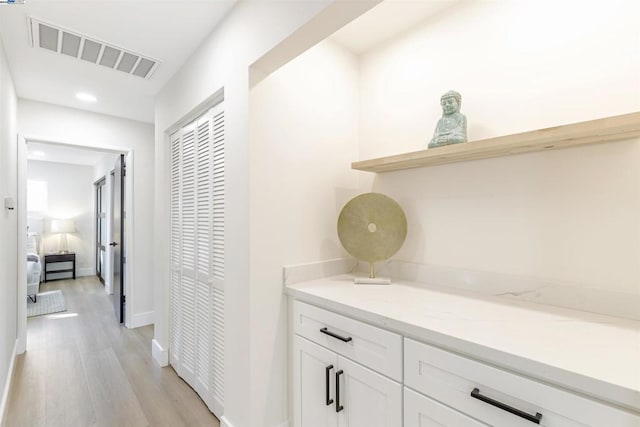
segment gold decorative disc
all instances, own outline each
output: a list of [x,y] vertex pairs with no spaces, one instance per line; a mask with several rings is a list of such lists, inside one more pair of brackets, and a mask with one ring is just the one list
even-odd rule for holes
[[347,252],[360,261],[367,261],[371,263],[388,259],[400,249],[406,238],[407,232],[407,223],[405,214],[399,204],[392,199],[382,194],[376,193],[366,193],[355,197],[344,206],[339,216],[337,226],[339,239]]

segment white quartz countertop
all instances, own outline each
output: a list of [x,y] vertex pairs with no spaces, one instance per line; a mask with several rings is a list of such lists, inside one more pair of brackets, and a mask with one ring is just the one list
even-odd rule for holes
[[394,283],[390,285],[353,285],[352,276],[344,275],[285,286],[286,294],[300,300],[463,354],[551,384],[635,410],[640,412],[640,322],[537,304],[484,296],[464,291],[407,282]]

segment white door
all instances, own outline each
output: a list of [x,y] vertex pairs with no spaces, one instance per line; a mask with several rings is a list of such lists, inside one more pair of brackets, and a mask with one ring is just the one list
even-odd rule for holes
[[402,427],[402,386],[398,383],[348,359],[338,356],[338,365],[336,391],[336,403],[338,411],[338,426],[343,427]]
[[212,148],[211,159],[211,214],[209,218],[211,222],[210,259],[211,266],[210,270],[211,296],[210,318],[211,336],[209,356],[209,362],[211,366],[210,377],[211,391],[213,395],[213,402],[209,407],[219,417],[223,414],[224,402],[224,342],[225,326],[224,322],[225,312],[224,298],[225,258],[225,194],[225,119],[223,103],[217,105],[210,111]]
[[181,149],[181,131],[171,135],[170,141],[170,245],[170,295],[169,350],[169,362],[180,375],[180,359],[182,339],[181,314],[181,267],[182,263],[181,244],[181,180],[182,176],[181,169],[182,160]]
[[335,375],[337,371],[338,359],[337,354],[296,335],[294,341],[294,427],[337,427],[337,420],[335,388]]
[[220,104],[170,137],[170,226],[171,275],[170,280],[170,362],[177,372],[203,399],[211,411],[219,417],[223,414],[224,396],[224,200],[225,196],[224,175],[224,105]]
[[212,151],[211,132],[212,122],[210,114],[206,114],[196,121],[195,132],[195,179],[196,183],[195,198],[195,294],[196,344],[195,359],[196,371],[194,388],[211,409],[213,402],[211,387],[211,367],[210,352],[212,339],[211,316],[212,311],[211,296],[212,279],[211,274],[211,255],[212,193]]
[[181,157],[182,161],[180,196],[181,204],[180,218],[181,244],[180,252],[181,258],[181,285],[179,298],[180,302],[180,325],[181,345],[179,374],[187,382],[193,386],[195,385],[196,357],[196,244],[196,155],[195,122],[182,129],[181,135],[182,149]]
[[404,390],[404,427],[440,427],[444,426],[451,427],[486,427],[487,425],[479,422],[460,413],[427,397],[406,388]]

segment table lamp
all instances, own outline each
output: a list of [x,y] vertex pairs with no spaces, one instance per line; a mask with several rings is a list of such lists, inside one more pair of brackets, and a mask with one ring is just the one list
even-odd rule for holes
[[76,231],[75,224],[74,220],[68,219],[65,220],[61,219],[54,219],[51,223],[51,233],[60,233],[60,253],[64,254],[68,253],[67,233],[72,233]]

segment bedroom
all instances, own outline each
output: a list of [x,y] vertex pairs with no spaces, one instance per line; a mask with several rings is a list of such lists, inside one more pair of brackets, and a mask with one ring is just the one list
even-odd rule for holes
[[27,146],[27,275],[28,317],[66,310],[65,298],[57,280],[63,280],[62,285],[81,277],[92,277],[95,284],[101,285],[107,294],[113,293],[112,247],[108,246],[113,231],[113,178],[112,171],[120,153],[85,149],[41,142],[29,142]]

